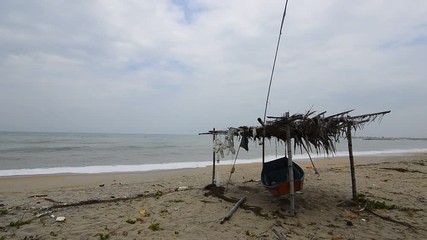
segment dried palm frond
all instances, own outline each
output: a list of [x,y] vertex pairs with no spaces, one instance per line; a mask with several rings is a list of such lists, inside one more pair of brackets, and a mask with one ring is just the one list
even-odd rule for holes
[[238,128],[231,128],[228,130],[233,130],[233,134],[255,140],[259,140],[263,138],[271,139],[273,137],[283,141],[287,140],[286,136],[288,128],[290,131],[290,135],[294,140],[294,149],[298,148],[316,152],[325,151],[327,154],[336,152],[336,145],[341,137],[345,137],[349,127],[355,130],[363,128],[365,124],[367,124],[382,118],[386,114],[391,112],[387,111],[356,116],[349,116],[350,110],[331,115],[325,117],[326,111],[316,114],[312,109],[303,114],[296,114],[289,116],[272,117],[272,116],[267,117],[269,120],[264,123],[259,119],[261,126],[255,127],[242,126]]

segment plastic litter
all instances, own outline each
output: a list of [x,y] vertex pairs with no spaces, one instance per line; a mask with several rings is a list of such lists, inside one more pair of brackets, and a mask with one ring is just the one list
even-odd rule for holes
[[180,186],[182,187],[178,187],[177,190],[178,191],[188,190],[187,189],[189,188],[186,186]]

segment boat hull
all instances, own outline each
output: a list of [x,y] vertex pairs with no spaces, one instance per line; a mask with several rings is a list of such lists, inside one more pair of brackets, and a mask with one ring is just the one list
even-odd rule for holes
[[[288,158],[284,157],[265,163],[261,175],[262,183],[267,190],[273,195],[285,195],[290,193],[290,184],[288,176]],[[303,190],[304,175],[304,171],[297,163],[293,162],[294,188],[295,192]]]

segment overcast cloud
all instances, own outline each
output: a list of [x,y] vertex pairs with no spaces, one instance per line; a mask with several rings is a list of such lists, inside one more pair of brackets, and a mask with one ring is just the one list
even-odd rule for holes
[[[215,128],[246,125],[257,125],[256,119],[263,116],[266,94],[285,0],[204,1],[200,0],[112,1],[33,1],[5,0],[0,2],[0,130],[7,131],[110,132],[127,133],[182,133],[195,134]],[[381,122],[368,125],[358,135],[427,137],[427,93],[427,0],[399,1],[290,0],[271,92],[268,115],[278,116],[287,111],[291,113],[303,113],[310,109],[331,114],[355,108],[353,115],[392,110]]]

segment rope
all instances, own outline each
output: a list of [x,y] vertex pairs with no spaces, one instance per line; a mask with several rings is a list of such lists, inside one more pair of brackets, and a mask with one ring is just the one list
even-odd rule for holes
[[226,185],[225,191],[229,190],[228,189],[228,186],[231,180],[232,175],[235,171],[235,166],[239,153],[241,147],[240,145],[242,144],[239,144],[239,145],[234,161],[232,167],[230,171],[229,177]]
[[303,146],[306,151],[308,155],[312,165],[315,172],[315,174],[319,175],[317,176],[320,177],[320,174],[315,165],[309,152],[306,146],[304,144]]

